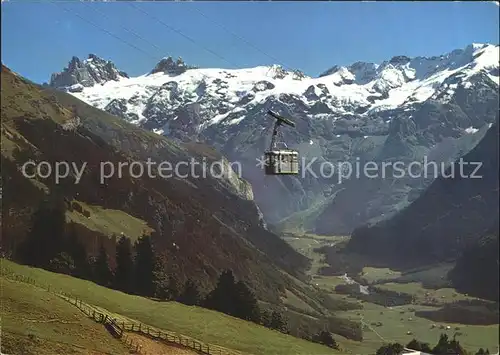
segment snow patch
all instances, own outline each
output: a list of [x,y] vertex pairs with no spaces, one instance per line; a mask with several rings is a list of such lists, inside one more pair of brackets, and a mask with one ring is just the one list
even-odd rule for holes
[[235,125],[240,123],[245,117],[246,116],[244,116],[239,118],[233,119],[227,123],[230,125]]
[[473,134],[479,131],[479,129],[475,128],[471,126],[471,127],[466,128],[465,131],[465,132],[469,134]]

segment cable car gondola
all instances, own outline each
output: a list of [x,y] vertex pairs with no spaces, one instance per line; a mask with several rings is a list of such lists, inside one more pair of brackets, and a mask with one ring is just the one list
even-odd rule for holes
[[280,142],[285,145],[285,149],[278,149],[277,146],[276,138],[279,126],[285,125],[285,124],[295,128],[295,123],[288,119],[277,114],[270,110],[267,113],[271,116],[276,119],[274,127],[270,146],[269,150],[265,152],[265,175],[297,175],[299,172],[299,155],[297,151],[287,148],[285,142]]

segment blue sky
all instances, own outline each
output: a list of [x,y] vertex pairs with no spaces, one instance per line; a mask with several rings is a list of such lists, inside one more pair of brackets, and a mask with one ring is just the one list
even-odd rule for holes
[[[334,65],[346,65],[356,61],[380,62],[396,55],[436,55],[474,43],[499,43],[499,7],[492,2],[271,2],[142,2],[131,4],[123,2],[107,3],[46,3],[11,0],[2,2],[2,62],[14,70],[36,82],[48,81],[51,73],[63,70],[72,56],[86,57],[90,52],[112,61],[121,69],[133,76],[147,73],[160,58],[168,55],[181,56],[187,63],[204,67],[246,67],[279,63],[288,68],[297,68],[314,77]],[[157,17],[163,24],[150,17]]]

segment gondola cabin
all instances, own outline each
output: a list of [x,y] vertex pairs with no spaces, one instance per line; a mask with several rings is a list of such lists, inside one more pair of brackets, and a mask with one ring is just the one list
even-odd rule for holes
[[297,175],[299,172],[299,157],[298,152],[290,149],[282,149],[278,150],[273,150],[265,152],[265,175]]
[[276,137],[278,133],[278,128],[283,125],[295,127],[295,123],[288,119],[268,109],[268,114],[276,120],[274,126],[269,150],[265,152],[265,175],[297,175],[299,172],[299,159],[298,152],[287,148],[285,149],[278,149],[277,146]]

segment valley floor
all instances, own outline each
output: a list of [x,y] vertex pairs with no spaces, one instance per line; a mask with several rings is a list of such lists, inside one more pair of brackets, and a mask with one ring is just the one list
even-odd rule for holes
[[481,348],[488,348],[492,354],[498,352],[499,336],[499,325],[476,325],[439,322],[416,316],[415,312],[426,310],[437,310],[443,306],[457,301],[470,300],[475,300],[448,287],[443,278],[453,265],[443,264],[403,274],[386,268],[365,267],[356,275],[349,275],[365,285],[372,285],[384,290],[396,291],[413,296],[411,304],[390,307],[372,303],[366,300],[362,301],[351,295],[338,294],[334,287],[348,283],[341,269],[338,276],[321,275],[320,268],[330,266],[324,262],[324,255],[314,249],[324,246],[332,246],[346,241],[348,237],[334,237],[310,235],[288,235],[283,238],[297,250],[312,259],[312,267],[310,271],[311,281],[314,286],[326,290],[335,299],[362,303],[362,309],[343,312],[336,314],[349,319],[360,321],[363,325],[363,342],[357,342],[337,337],[341,346],[356,354],[363,355],[373,354],[383,343],[398,342],[405,345],[414,338],[435,345],[441,333],[446,333],[452,338],[455,334],[462,345],[467,349],[474,352]]

